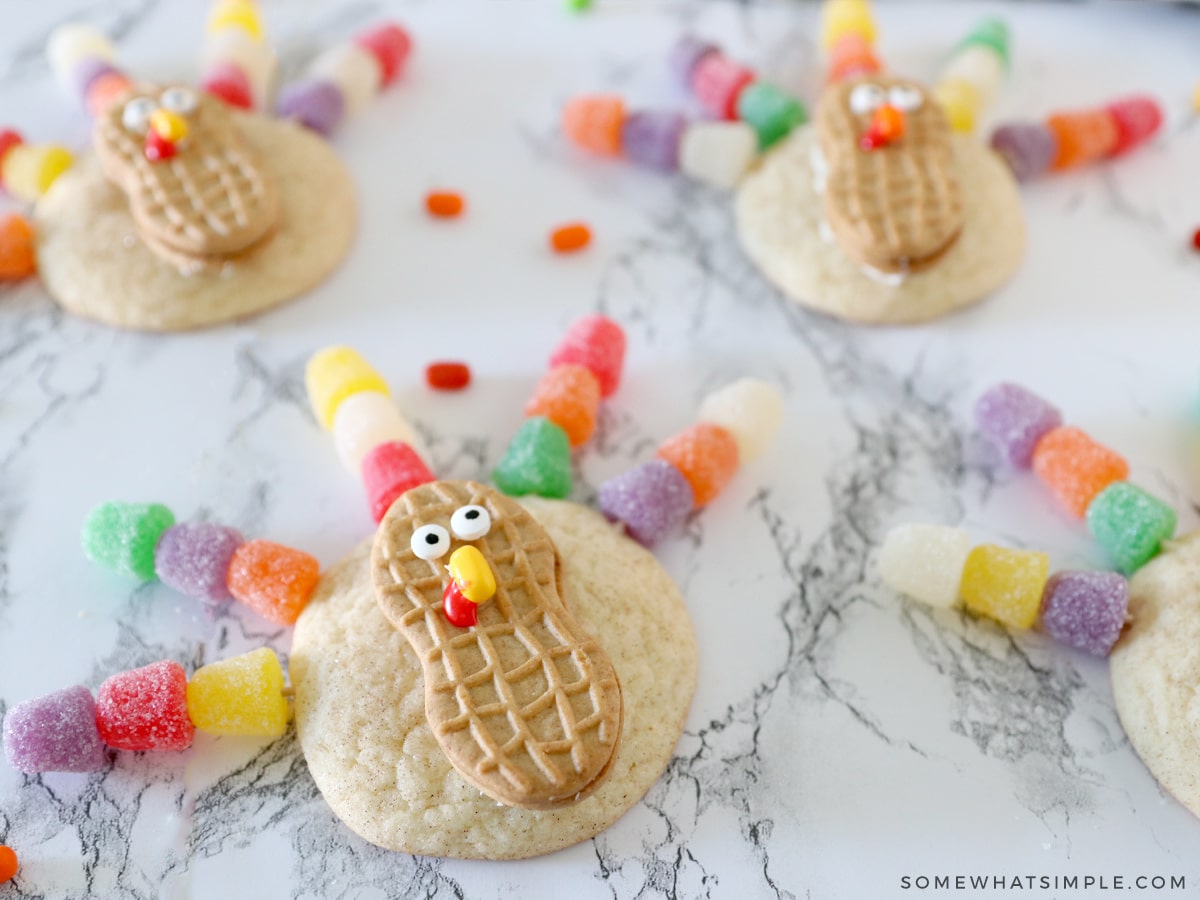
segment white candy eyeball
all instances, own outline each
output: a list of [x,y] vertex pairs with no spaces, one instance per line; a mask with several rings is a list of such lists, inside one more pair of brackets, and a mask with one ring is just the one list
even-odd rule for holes
[[481,505],[467,505],[459,508],[452,514],[450,525],[455,536],[462,540],[475,540],[484,536],[490,531],[491,523],[490,513]]
[[410,546],[413,553],[419,558],[425,560],[431,560],[438,559],[446,553],[450,545],[450,535],[444,527],[434,524],[419,527],[414,533],[411,539]]
[[122,114],[122,123],[126,129],[139,134],[145,132],[149,125],[149,121],[158,106],[154,100],[148,97],[138,97],[129,101],[124,107]]
[[885,91],[881,86],[870,83],[864,83],[855,87],[851,92],[849,99],[849,105],[852,112],[858,115],[870,113],[884,104],[886,97]]
[[173,87],[163,91],[160,97],[161,106],[169,111],[182,115],[190,114],[196,109],[198,100],[194,92],[186,88],[180,87]]
[[888,95],[888,100],[891,105],[899,110],[907,112],[915,110],[921,107],[923,103],[922,93],[917,87],[910,85],[897,85],[890,88]]

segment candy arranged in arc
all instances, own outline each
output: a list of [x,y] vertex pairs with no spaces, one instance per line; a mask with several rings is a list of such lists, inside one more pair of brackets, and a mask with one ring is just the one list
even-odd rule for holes
[[286,730],[289,717],[287,701],[283,694],[283,673],[278,657],[271,648],[265,647],[241,655],[209,664],[198,669],[187,684],[187,705],[189,716],[196,728],[209,734],[278,737]]
[[1109,572],[1065,571],[1054,574],[1045,585],[1041,608],[1041,627],[1044,632],[1059,642],[1098,656],[1107,656],[1118,638],[1125,622],[1128,606],[1128,582],[1121,575]]
[[511,496],[535,495],[555,499],[565,498],[570,492],[572,485],[570,446],[566,431],[545,417],[537,416],[525,420],[509,444],[504,455],[493,471],[493,479],[498,489]]
[[210,603],[224,602],[231,597],[227,584],[228,571],[234,552],[245,542],[242,534],[236,529],[214,523],[194,521],[172,525],[162,535],[155,550],[155,570],[158,577],[164,584],[190,597]]
[[332,431],[336,450],[343,465],[354,475],[361,475],[363,458],[375,447],[386,442],[401,442],[415,446],[417,442],[416,435],[410,424],[402,417],[391,397],[375,391],[363,391],[347,397],[336,409]]
[[1046,125],[1055,135],[1057,143],[1057,153],[1052,166],[1056,169],[1064,169],[1084,164],[1110,155],[1117,149],[1119,136],[1115,120],[1108,110],[1103,109],[1079,112],[1054,114],[1047,118]]
[[354,41],[373,55],[380,69],[380,84],[385,87],[391,84],[401,73],[412,50],[412,41],[408,32],[396,23],[386,22],[358,35]]
[[1116,156],[1127,152],[1152,137],[1159,129],[1163,120],[1163,113],[1160,105],[1152,97],[1140,95],[1116,101],[1108,105],[1106,109],[1112,119],[1117,131],[1117,141],[1110,154]]
[[370,364],[353,349],[343,346],[335,346],[321,350],[310,358],[306,370],[306,386],[311,405],[318,420],[326,430],[331,430],[338,405],[348,397],[358,392],[373,391],[390,397],[388,385]]
[[551,231],[549,241],[552,250],[560,254],[573,253],[586,248],[591,242],[591,230],[586,224],[576,222],[557,227]]
[[336,45],[318,56],[309,69],[309,76],[336,85],[343,97],[347,114],[354,115],[362,110],[382,86],[382,71],[374,56],[366,49],[354,43]]
[[613,320],[603,315],[589,315],[576,320],[550,355],[549,366],[579,365],[589,369],[598,380],[601,396],[606,398],[612,395],[619,387],[622,375],[626,349],[626,338],[623,328]]
[[689,482],[675,466],[665,460],[655,459],[628,470],[600,484],[597,502],[602,513],[611,520],[622,523],[628,535],[643,545],[651,546],[678,529],[685,520],[695,504],[693,491]]
[[869,44],[875,41],[876,34],[872,10],[868,0],[830,0],[822,5],[821,44],[827,50],[831,49],[840,39],[849,34],[857,36]]
[[325,136],[331,136],[345,116],[345,103],[341,92],[337,86],[322,80],[306,79],[285,86],[280,90],[275,113],[282,118],[291,118],[313,131]]
[[100,736],[107,745],[119,750],[136,751],[183,751],[192,745],[195,730],[187,710],[187,676],[182,666],[170,659],[108,677],[101,685],[96,694],[96,720]]
[[407,443],[391,441],[378,445],[367,452],[362,461],[361,473],[369,508],[374,521],[380,522],[394,501],[411,488],[436,480],[418,453]]
[[776,86],[765,82],[754,82],[746,87],[738,96],[736,108],[737,118],[755,128],[760,149],[767,149],[807,120],[807,112],[799,101]]
[[674,171],[678,168],[679,148],[683,132],[687,125],[686,117],[678,113],[667,111],[643,111],[632,113],[624,119],[621,130],[621,146],[623,155],[638,165],[666,172]]
[[1036,622],[1049,571],[1049,557],[1045,553],[1012,549],[986,544],[972,548],[964,564],[960,592],[965,606],[976,614],[989,617],[1011,628],[1028,629]]
[[228,589],[234,598],[270,621],[284,625],[292,625],[302,612],[318,582],[320,573],[319,561],[308,553],[266,540],[256,539],[243,544],[235,550],[230,562],[227,578]]
[[578,447],[590,438],[596,424],[596,418],[601,396],[599,379],[588,368],[574,364],[563,364],[552,368],[541,378],[525,408],[525,416],[543,416],[561,427],[566,434],[572,447]]
[[8,710],[4,718],[3,741],[8,763],[18,771],[27,773],[50,772],[90,772],[102,769],[108,764],[108,754],[97,727],[95,701],[86,687],[75,686],[34,699],[17,703]]
[[1116,481],[1097,494],[1088,507],[1086,517],[1089,531],[1106,552],[1120,571],[1129,576],[1159,553],[1162,543],[1173,537],[1176,526],[1176,514],[1173,508],[1139,488],[1125,481]]
[[81,541],[85,555],[91,560],[113,571],[145,581],[155,579],[155,551],[160,538],[175,522],[174,516],[168,508],[160,504],[140,504],[110,501],[102,504],[91,511],[86,519],[82,530]]
[[757,156],[759,139],[753,128],[742,122],[691,122],[684,131],[680,147],[679,168],[687,176],[717,188],[728,189],[736,186]]
[[886,586],[924,604],[940,608],[950,608],[956,604],[967,558],[972,549],[969,535],[961,528],[923,524],[905,524],[892,529],[886,537],[877,559],[881,579]]
[[447,361],[432,363],[426,367],[425,377],[427,385],[435,390],[454,391],[461,390],[469,386],[472,378],[470,368],[466,363]]
[[36,273],[36,257],[34,245],[34,229],[28,220],[19,214],[14,213],[0,218],[0,281],[21,279]]
[[1097,443],[1081,430],[1070,426],[1061,426],[1048,432],[1038,441],[1033,454],[1033,469],[1038,476],[1051,490],[1063,506],[1077,517],[1082,518],[1093,499],[1112,482],[1126,480],[1130,469],[1125,459],[1113,451]]
[[737,444],[739,462],[744,465],[758,458],[774,438],[783,420],[784,410],[783,398],[774,386],[759,379],[743,378],[711,393],[702,401],[697,418],[702,422],[707,422],[723,427],[732,435]]
[[1037,441],[1063,423],[1059,410],[1037,395],[1022,386],[1012,383],[1000,383],[985,391],[975,403],[974,416],[978,430],[989,442],[1006,463],[1015,468],[1030,468]]
[[999,127],[994,131],[991,140],[991,147],[1004,158],[1017,181],[1028,181],[1050,170],[1058,153],[1057,135],[1043,123],[1010,123]]
[[112,64],[116,55],[115,48],[107,37],[93,27],[79,23],[68,23],[57,28],[52,32],[47,42],[47,57],[58,80],[66,89],[73,89],[75,85],[74,72],[81,63],[90,60],[97,60]]
[[718,52],[704,56],[697,64],[692,74],[691,88],[696,98],[703,108],[718,119],[732,120],[737,118],[737,104],[740,93],[755,79],[754,71]]
[[706,56],[720,51],[714,44],[701,40],[693,35],[683,35],[671,49],[668,59],[668,67],[681,86],[689,90],[692,82],[692,76],[697,65]]
[[711,502],[724,488],[736,472],[739,462],[738,445],[732,434],[723,427],[706,422],[699,422],[662,443],[655,454],[673,465],[684,475],[693,489],[695,507],[699,508]]
[[958,79],[946,79],[938,83],[934,89],[934,96],[941,107],[952,129],[959,133],[969,133],[974,130],[982,105],[982,99],[975,87],[971,83]]
[[0,180],[8,192],[22,200],[31,203],[39,199],[50,187],[56,179],[73,164],[73,156],[68,149],[59,145],[32,145],[23,143],[10,148],[0,164]]
[[621,151],[621,133],[625,115],[625,107],[622,99],[614,95],[589,95],[576,97],[569,101],[563,109],[562,124],[565,136],[578,146],[602,155],[617,156]]

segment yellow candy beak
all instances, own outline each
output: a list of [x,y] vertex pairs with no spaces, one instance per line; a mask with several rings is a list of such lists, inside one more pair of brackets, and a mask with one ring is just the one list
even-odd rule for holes
[[491,599],[496,591],[495,577],[489,564],[481,552],[475,546],[467,545],[461,547],[451,555],[448,566],[449,575],[457,584],[463,596],[468,600],[476,604],[481,604]]
[[176,143],[187,137],[188,127],[186,120],[178,114],[165,109],[159,108],[152,115],[150,119],[150,126],[162,140],[172,143]]

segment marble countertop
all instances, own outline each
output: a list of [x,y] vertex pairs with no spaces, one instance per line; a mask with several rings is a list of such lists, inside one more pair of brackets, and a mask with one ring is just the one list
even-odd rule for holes
[[[160,585],[135,587],[90,565],[77,547],[84,514],[105,498],[154,500],[310,551],[328,566],[371,531],[358,485],[343,471],[306,405],[302,373],[308,354],[328,343],[347,342],[378,363],[445,476],[485,478],[511,435],[549,347],[576,316],[600,309],[629,329],[628,376],[580,461],[576,498],[588,503],[601,480],[649,456],[656,441],[689,423],[703,394],[743,373],[771,379],[787,394],[788,418],[777,444],[656,554],[686,594],[702,651],[698,694],[668,774],[618,823],[592,841],[532,862],[494,864],[411,858],[370,847],[335,820],[311,780],[293,735],[272,743],[201,737],[192,752],[160,759],[126,753],[103,775],[22,777],[0,763],[0,841],[18,849],[25,867],[0,897],[537,897],[745,897],[926,896],[901,880],[938,874],[1184,876],[1196,891],[1200,824],[1158,788],[1127,742],[1113,708],[1106,663],[958,614],[929,614],[881,588],[871,558],[888,527],[907,520],[962,522],[978,539],[1048,549],[1057,568],[1103,564],[1083,528],[1058,513],[1033,479],[994,473],[970,432],[972,399],[997,379],[1019,379],[1060,404],[1068,419],[1129,456],[1136,480],[1174,503],[1187,530],[1197,523],[1187,425],[1197,392],[1200,260],[1188,241],[1200,218],[1200,131],[1190,110],[1200,13],[1129,5],[881,4],[881,49],[894,68],[932,76],[942,53],[984,13],[1006,15],[1016,36],[1012,78],[994,114],[1038,114],[1147,89],[1168,106],[1166,134],[1130,159],[1025,187],[1031,249],[1015,281],[979,307],[935,324],[907,329],[859,329],[799,311],[759,278],[737,246],[728,194],[577,155],[557,135],[555,111],[573,93],[608,87],[646,104],[683,104],[662,68],[667,47],[686,28],[712,37],[811,101],[819,84],[814,5],[600,3],[578,18],[546,3],[263,3],[266,17],[293,72],[315,49],[387,13],[409,25],[418,47],[407,77],[335,137],[361,189],[361,236],[338,274],[298,302],[238,325],[171,337],[116,332],[60,313],[36,282],[0,290],[0,712],[16,701],[168,657],[192,664],[269,644],[286,654],[291,636],[238,607],[213,615]],[[0,118],[35,138],[83,146],[87,127],[42,60],[44,37],[59,22],[82,16],[116,35],[125,64],[148,76],[195,77],[205,5],[199,2],[50,0],[12,5],[0,34]],[[424,363],[439,356],[470,360],[478,383],[461,396],[434,395],[420,384]],[[586,254],[558,259],[544,249],[551,226],[582,217],[597,235]],[[466,192],[470,214],[450,224],[427,221],[419,199],[441,184]],[[1032,888],[1025,896],[1092,896]]]

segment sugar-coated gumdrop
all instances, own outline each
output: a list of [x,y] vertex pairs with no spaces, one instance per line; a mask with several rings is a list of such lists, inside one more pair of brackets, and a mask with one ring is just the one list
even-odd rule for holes
[[[24,143],[23,137],[17,131],[10,129],[0,129],[0,172],[2,172],[2,166],[4,158],[9,150]],[[1,177],[0,179],[0,187],[3,183]]]
[[1110,154],[1116,156],[1127,152],[1152,137],[1159,129],[1163,120],[1163,112],[1158,102],[1150,96],[1134,96],[1111,103],[1106,107],[1117,129],[1117,141]]
[[719,50],[715,45],[699,39],[692,35],[684,35],[677,42],[670,51],[668,62],[669,69],[682,87],[690,89],[693,72],[702,58]]
[[960,593],[965,606],[974,613],[991,618],[1011,628],[1028,629],[1035,623],[1049,572],[1049,557],[1045,553],[1012,549],[991,545],[981,545],[971,550],[964,565]]
[[388,22],[374,27],[356,37],[355,42],[373,55],[381,70],[381,85],[385,87],[395,81],[403,69],[405,63],[412,50],[412,42],[408,32],[397,24]]
[[621,98],[614,95],[588,95],[572,98],[564,108],[562,118],[563,133],[577,146],[602,155],[617,156],[621,150],[621,131],[625,116],[625,106]]
[[92,84],[100,77],[114,73],[120,74],[118,70],[108,61],[96,58],[87,58],[79,62],[73,70],[71,80],[77,96],[82,99],[86,98]]
[[1006,67],[1009,62],[1009,29],[1004,21],[995,18],[981,20],[962,42],[963,46],[977,44],[990,49],[997,54]]
[[697,418],[700,422],[708,422],[722,427],[730,433],[737,443],[739,464],[746,464],[758,458],[773,439],[782,422],[784,410],[782,397],[774,386],[759,379],[743,378],[711,393],[702,401]]
[[640,465],[602,483],[598,492],[598,504],[602,513],[609,519],[623,524],[628,535],[644,545],[651,546],[680,527],[694,506],[694,494],[688,481],[676,467],[663,459],[655,459]]
[[111,676],[101,684],[96,696],[96,719],[100,736],[107,745],[118,750],[137,751],[159,750],[166,751],[182,751],[191,746],[194,736],[194,727],[187,711],[187,676],[182,666],[172,660],[165,660],[143,667]]
[[462,390],[470,385],[472,378],[470,367],[465,363],[449,361],[442,361],[429,364],[424,372],[427,385],[435,390],[452,391]]
[[872,10],[868,0],[828,0],[822,7],[822,45],[828,51],[845,35],[852,34],[860,37],[869,44],[874,42],[876,35]]
[[388,385],[367,361],[353,349],[341,345],[322,349],[310,358],[306,370],[306,386],[311,405],[318,420],[326,430],[331,430],[336,409],[341,402],[353,394],[365,391],[372,391],[390,396]]
[[591,230],[586,224],[577,222],[557,227],[550,232],[549,242],[552,250],[557,253],[564,254],[576,252],[586,248],[591,243]]
[[1057,136],[1044,123],[1011,123],[999,127],[992,133],[991,147],[1004,158],[1017,181],[1028,181],[1050,170],[1057,153]]
[[1060,411],[1037,395],[1022,386],[1011,383],[1001,383],[990,388],[979,397],[974,408],[974,416],[977,428],[1007,464],[1015,468],[1029,468],[1037,442],[1049,432],[1062,424]]
[[0,218],[0,281],[21,279],[36,273],[36,256],[34,246],[34,229],[25,217],[14,213]]
[[306,79],[281,88],[276,106],[276,114],[281,118],[291,118],[313,131],[327,137],[333,134],[345,116],[345,102],[341,92],[336,85],[322,80]]
[[700,105],[717,119],[732,120],[737,117],[737,102],[740,94],[755,78],[753,71],[721,53],[717,52],[705,56],[697,64],[692,74],[691,88]]
[[73,73],[79,64],[87,60],[97,60],[112,64],[115,57],[115,49],[109,39],[93,27],[79,23],[68,23],[57,28],[52,32],[47,42],[47,57],[60,84],[69,89],[75,88]]
[[427,194],[425,200],[426,210],[435,217],[442,218],[455,218],[462,214],[466,205],[463,196],[456,191],[442,191],[433,191]]
[[759,139],[753,128],[742,122],[691,122],[685,130],[680,145],[680,170],[688,176],[711,186],[726,189],[736,186],[757,156]]
[[566,432],[548,419],[540,416],[526,419],[509,444],[504,455],[493,471],[493,479],[500,491],[512,496],[535,495],[557,499],[565,498],[570,492],[572,484],[570,445]]
[[256,40],[240,29],[227,29],[207,36],[201,49],[202,71],[206,73],[215,72],[220,66],[232,66],[240,70],[244,76],[255,106],[263,106],[267,101],[274,76],[278,67],[274,52],[269,42]]
[[737,441],[726,428],[706,422],[699,422],[665,441],[658,449],[656,455],[675,466],[684,476],[692,487],[695,507],[699,508],[711,502],[724,488],[736,472],[739,462]]
[[286,730],[289,717],[287,701],[283,694],[284,682],[282,668],[275,652],[268,646],[254,651],[203,666],[194,673],[187,686],[187,707],[189,716],[196,728],[209,734],[278,737]]
[[993,101],[1003,82],[1006,70],[1005,62],[991,47],[977,43],[968,43],[961,46],[957,52],[953,54],[940,73],[940,80],[960,81],[969,84],[975,90],[980,106],[988,106]]
[[115,71],[98,76],[92,80],[88,88],[84,101],[87,111],[92,118],[98,118],[115,102],[125,95],[131,89],[132,83],[125,74]]
[[97,729],[95,703],[89,690],[82,686],[74,686],[39,698],[18,703],[9,709],[4,717],[3,740],[6,757],[13,768],[23,773],[54,772],[87,772],[100,770],[108,764],[108,753]]
[[368,452],[380,444],[388,442],[402,442],[412,445],[417,443],[416,435],[410,424],[402,417],[394,401],[386,395],[373,391],[364,391],[349,396],[338,406],[335,413],[332,431],[336,450],[343,465],[356,477],[362,472],[362,461]]
[[229,566],[235,551],[245,541],[240,532],[233,528],[214,523],[194,521],[176,524],[167,529],[159,539],[155,552],[155,569],[159,579],[168,586],[187,596],[210,603],[218,603],[230,599],[227,581]]
[[577,320],[572,324],[551,355],[549,362],[551,367],[566,365],[580,365],[590,370],[599,381],[601,396],[607,398],[617,391],[621,380],[626,348],[626,339],[623,329],[614,320],[602,315],[590,315]]
[[776,86],[765,82],[754,82],[746,87],[737,98],[737,118],[754,128],[757,134],[760,149],[767,149],[807,120],[807,112],[799,101]]
[[35,202],[46,192],[56,179],[72,165],[73,157],[69,150],[58,145],[37,145],[21,144],[11,148],[5,155],[0,166],[0,180],[9,193],[27,202]]
[[411,488],[436,480],[418,453],[407,443],[391,441],[378,445],[366,453],[362,461],[361,473],[370,512],[375,522],[380,522],[396,499]]
[[19,869],[19,861],[16,853],[9,847],[4,845],[0,845],[0,885],[9,882],[17,873]]
[[1084,164],[1110,155],[1118,145],[1118,129],[1112,114],[1106,109],[1056,114],[1047,118],[1046,125],[1055,134],[1058,150],[1052,167],[1060,170]]
[[968,82],[956,79],[946,79],[936,85],[933,92],[953,131],[960,133],[969,133],[974,130],[982,104],[982,99],[974,86]]
[[84,552],[90,560],[116,572],[146,581],[155,579],[155,550],[160,537],[175,521],[172,512],[165,506],[158,504],[139,504],[109,501],[92,510],[85,521],[82,532],[81,541]]
[[971,539],[964,530],[954,527],[923,524],[907,524],[896,527],[889,532],[879,552],[878,563],[881,578],[886,587],[932,607],[949,608],[957,603],[965,562],[971,550]]
[[1128,605],[1128,582],[1118,573],[1090,571],[1058,572],[1048,580],[1044,590],[1041,607],[1041,627],[1044,632],[1059,642],[1098,656],[1107,656],[1118,638],[1125,622]]
[[530,417],[543,416],[563,428],[572,447],[580,446],[589,439],[595,427],[596,417],[601,395],[599,382],[596,376],[586,367],[573,364],[564,364],[552,368],[541,378],[525,408],[525,415]]
[[674,171],[678,168],[679,148],[682,134],[687,125],[687,118],[679,113],[668,111],[644,111],[630,114],[623,122],[621,132],[621,146],[623,155],[634,163],[649,168],[667,172]]
[[829,54],[827,77],[830,82],[836,82],[863,75],[872,74],[881,71],[881,64],[870,41],[855,33],[846,33],[834,44]]
[[330,48],[316,58],[310,67],[309,74],[313,78],[330,83],[338,87],[345,103],[346,115],[358,114],[382,87],[382,72],[374,56],[366,49],[354,43],[344,43]]
[[258,539],[243,544],[235,550],[230,562],[227,578],[228,588],[233,597],[270,621],[284,625],[293,625],[303,610],[316,586],[320,573],[319,561],[308,553],[269,541]]
[[261,40],[263,36],[262,22],[254,3],[249,0],[220,0],[211,11],[206,24],[206,33],[213,34],[229,29],[239,29],[256,40]]
[[221,99],[231,106],[241,109],[251,109],[254,105],[254,98],[250,83],[243,69],[233,63],[220,63],[206,71],[200,87],[208,93]]
[[1038,441],[1033,454],[1033,470],[1051,490],[1066,509],[1076,516],[1082,518],[1093,499],[1110,484],[1128,478],[1129,466],[1125,459],[1113,451],[1095,442],[1083,431],[1075,427],[1063,426],[1049,431]]
[[1090,532],[1107,553],[1119,570],[1127,575],[1131,574],[1158,554],[1162,543],[1173,537],[1176,526],[1176,511],[1164,502],[1125,481],[1116,481],[1097,494],[1088,507],[1086,517]]

